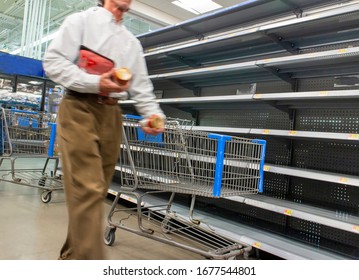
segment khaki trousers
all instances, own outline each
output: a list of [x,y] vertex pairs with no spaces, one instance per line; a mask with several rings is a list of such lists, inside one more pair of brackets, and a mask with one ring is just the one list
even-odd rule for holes
[[83,260],[90,259],[95,260],[104,259],[104,246],[103,237],[104,227],[103,222],[104,218],[103,201],[106,195],[114,173],[114,168],[117,162],[119,153],[122,129],[122,115],[119,106],[115,106],[100,104],[91,98],[82,98],[70,96],[65,96],[60,105],[58,115],[58,126],[57,133],[59,148],[63,171],[63,180],[68,213],[68,231],[66,240],[61,250],[59,259],[78,259]]

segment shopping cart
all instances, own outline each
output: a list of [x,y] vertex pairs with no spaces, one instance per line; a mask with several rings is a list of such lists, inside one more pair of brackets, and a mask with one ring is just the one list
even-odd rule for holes
[[2,108],[0,112],[1,140],[0,174],[1,174],[0,180],[42,189],[41,200],[45,203],[49,203],[53,191],[62,189],[61,175],[56,174],[59,168],[59,159],[55,152],[56,125],[54,115],[42,112],[38,112],[13,109],[6,109]]
[[[121,180],[121,186],[115,198],[110,211],[104,240],[107,245],[112,245],[115,240],[115,230],[119,228],[169,244],[190,250],[212,259],[227,259],[251,251],[251,246],[234,241],[217,232],[209,225],[193,217],[196,196],[219,198],[247,194],[255,194],[263,191],[263,170],[266,142],[262,140],[254,140],[191,130],[193,123],[186,120],[170,119],[166,120],[166,131],[156,136],[145,135],[140,127],[138,116],[125,116],[123,123],[123,142],[121,149],[118,169]],[[188,212],[189,216],[185,218],[172,210],[172,206],[175,194],[185,194],[190,195],[191,201]],[[131,197],[137,202],[137,207],[120,209],[117,206],[119,199],[123,195]],[[169,200],[162,204],[151,203],[151,196],[168,193]],[[137,219],[137,227],[127,226],[126,220]],[[114,222],[115,213],[120,222]]]

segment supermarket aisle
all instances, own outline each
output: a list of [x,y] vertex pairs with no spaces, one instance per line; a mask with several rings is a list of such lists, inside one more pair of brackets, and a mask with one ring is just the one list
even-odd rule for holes
[[[63,192],[54,192],[51,202],[47,204],[42,203],[40,199],[41,190],[24,186],[4,182],[0,182],[0,203],[1,207],[0,216],[0,260],[52,260],[57,259],[58,253],[66,234],[67,220],[67,216]],[[111,247],[106,246],[106,251],[108,259],[121,260],[121,259],[132,260],[140,259],[149,260],[174,260],[178,259],[180,260],[203,259],[203,257],[185,250],[177,248],[121,230],[117,230],[115,244]],[[107,216],[111,203],[111,199],[105,202],[105,213]]]

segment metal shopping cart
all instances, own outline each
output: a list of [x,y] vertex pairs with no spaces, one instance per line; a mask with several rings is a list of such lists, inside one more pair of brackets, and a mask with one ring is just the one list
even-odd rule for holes
[[0,112],[1,140],[0,174],[1,174],[0,180],[42,189],[41,199],[44,203],[48,203],[51,199],[51,195],[53,191],[62,189],[61,175],[57,174],[59,166],[59,159],[55,152],[55,146],[56,130],[55,117],[51,114],[40,112],[12,109],[6,109],[2,108]]
[[[228,259],[252,250],[250,246],[236,242],[218,233],[209,225],[193,217],[196,196],[219,198],[247,194],[254,194],[263,191],[263,169],[266,144],[265,140],[254,140],[191,130],[193,123],[186,120],[168,119],[166,123],[166,131],[156,136],[151,136],[143,133],[138,122],[140,118],[135,116],[125,116],[123,124],[123,142],[121,149],[118,169],[121,179],[121,186],[111,207],[104,239],[107,245],[112,245],[115,240],[115,230],[119,228],[172,245],[190,250],[211,259]],[[177,193],[190,195],[191,201],[187,218],[177,214],[172,208],[174,198]],[[123,195],[133,197],[137,203],[137,207],[121,209],[117,206],[119,199]],[[166,203],[160,204],[151,203],[150,196],[169,192],[169,198]],[[137,227],[127,226],[129,219],[136,219]],[[114,215],[118,216],[119,222],[114,221]]]

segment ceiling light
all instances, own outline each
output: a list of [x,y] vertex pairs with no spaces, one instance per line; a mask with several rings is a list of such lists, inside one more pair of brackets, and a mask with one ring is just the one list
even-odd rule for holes
[[173,1],[172,4],[174,4],[195,14],[201,14],[214,10],[221,8],[222,8],[222,6],[210,0],[196,0],[198,1],[190,0],[176,0],[178,1]]
[[34,85],[39,85],[43,83],[39,81],[38,81],[30,81],[27,83]]
[[[56,37],[58,30],[54,32],[53,33],[48,35],[44,37],[42,37],[42,39],[35,42],[34,42],[32,47],[36,46],[40,44],[42,44],[46,42],[50,41]],[[15,50],[10,52],[10,54],[17,55],[21,53],[21,48],[19,48]],[[24,51],[26,50],[28,46],[24,46]]]

